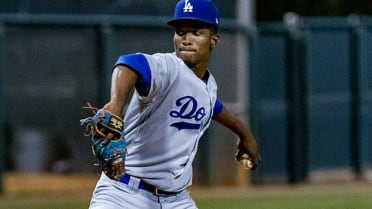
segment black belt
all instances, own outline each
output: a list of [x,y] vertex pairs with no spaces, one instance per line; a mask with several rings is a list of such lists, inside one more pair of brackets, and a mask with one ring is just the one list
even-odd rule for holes
[[[161,190],[141,180],[138,187],[140,189],[142,189],[152,193],[153,194],[159,196],[169,196],[178,194],[180,192],[170,192]],[[127,175],[125,175],[121,177],[119,181],[123,183],[128,185],[128,184],[130,180],[131,176]]]

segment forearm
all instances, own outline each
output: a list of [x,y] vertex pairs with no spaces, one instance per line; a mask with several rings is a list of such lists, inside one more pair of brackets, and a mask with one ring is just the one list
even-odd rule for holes
[[225,107],[224,107],[221,113],[213,119],[229,129],[233,132],[238,135],[239,138],[243,138],[254,139],[254,138],[248,126],[241,121],[237,118],[233,116],[231,112]]
[[238,149],[236,155],[236,160],[240,160],[243,155],[244,154],[248,154],[252,161],[253,165],[251,169],[255,169],[259,163],[260,163],[261,159],[259,152],[257,143],[248,125],[245,124],[236,117],[231,113],[224,107],[221,113],[214,118],[214,120],[226,127],[239,136],[238,147]]
[[123,118],[124,116],[124,111],[126,103],[126,101],[130,99],[131,93],[137,81],[137,75],[134,71],[129,68],[125,66],[118,66],[113,70],[112,77],[111,86],[110,101],[103,108],[110,112]]

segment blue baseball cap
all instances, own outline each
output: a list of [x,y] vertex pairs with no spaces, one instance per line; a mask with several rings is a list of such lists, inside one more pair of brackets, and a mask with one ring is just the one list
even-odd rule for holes
[[166,23],[169,25],[173,25],[171,26],[177,25],[177,22],[184,20],[193,20],[202,22],[214,26],[218,29],[219,21],[219,13],[218,9],[214,3],[210,0],[180,0],[177,4],[175,10],[173,19],[172,19]]

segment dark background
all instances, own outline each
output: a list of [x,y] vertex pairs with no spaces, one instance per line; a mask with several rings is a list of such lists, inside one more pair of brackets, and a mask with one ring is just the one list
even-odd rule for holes
[[[0,13],[42,13],[65,14],[122,14],[129,15],[137,14],[154,15],[160,15],[169,16],[173,11],[174,6],[177,0],[166,1],[150,0],[111,0],[107,1],[97,0],[52,0],[2,0],[0,4]],[[372,14],[372,1],[368,0],[279,0],[258,0],[256,3],[256,17],[257,21],[266,21],[281,20],[284,13],[291,11],[299,14],[303,16],[345,16],[354,13],[362,15],[368,15]],[[235,17],[235,1],[213,0],[220,8],[222,17]]]
[[303,16],[346,16],[353,13],[363,15],[372,15],[372,1],[368,0],[302,0],[257,0],[256,3],[257,7],[256,11],[257,17],[256,16],[257,21],[266,21],[281,20],[284,13],[291,11]]
[[[372,166],[371,140],[372,114],[371,109],[372,99],[371,74],[372,32],[371,3],[366,1],[289,1],[260,0],[256,2],[255,14],[257,21],[254,29],[247,31],[236,24],[236,1],[215,0],[222,13],[221,35],[223,39],[216,50],[210,66],[219,85],[219,98],[238,115],[250,122],[261,147],[264,162],[254,174],[253,179],[257,182],[291,182],[312,181],[316,177],[348,180],[368,177]],[[173,30],[164,23],[172,14],[177,0],[166,1],[152,0],[114,0],[110,1],[96,0],[57,0],[53,1],[39,0],[18,1],[0,0],[0,113],[0,126],[5,131],[0,131],[0,159],[6,159],[5,165],[0,165],[0,169],[28,172],[50,171],[59,173],[80,172],[96,172],[91,155],[90,142],[83,134],[78,120],[90,114],[80,108],[88,101],[97,106],[107,102],[112,65],[120,54],[139,52],[154,53],[174,50],[171,42]],[[213,123],[210,130],[201,142],[195,165],[195,182],[210,184],[232,184],[237,181],[237,166],[233,160],[237,137]],[[238,80],[247,73],[247,88],[240,86]],[[237,59],[243,57],[249,66],[239,67]],[[287,15],[286,21],[282,21],[283,15],[289,12],[299,13],[296,23],[296,16]],[[240,103],[244,94],[248,97],[248,108]],[[238,48],[245,44],[248,55],[241,54]],[[250,41],[241,42],[242,35]]]

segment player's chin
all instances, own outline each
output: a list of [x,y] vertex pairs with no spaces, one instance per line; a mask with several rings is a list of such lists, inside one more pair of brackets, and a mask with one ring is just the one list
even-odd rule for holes
[[195,56],[191,54],[181,53],[177,55],[179,56],[178,57],[182,59],[187,66],[191,68],[191,67],[195,65],[194,57]]

